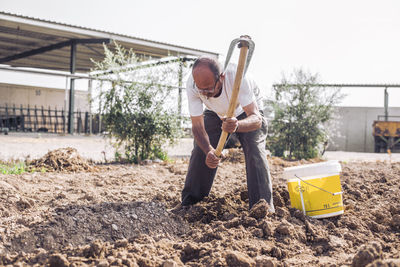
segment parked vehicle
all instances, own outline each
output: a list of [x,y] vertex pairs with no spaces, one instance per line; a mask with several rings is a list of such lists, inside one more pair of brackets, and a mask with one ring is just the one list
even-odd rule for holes
[[[378,120],[374,121],[373,126],[373,134],[375,141],[375,153],[386,152],[400,152],[400,116],[378,116]],[[381,119],[384,118],[384,120]]]

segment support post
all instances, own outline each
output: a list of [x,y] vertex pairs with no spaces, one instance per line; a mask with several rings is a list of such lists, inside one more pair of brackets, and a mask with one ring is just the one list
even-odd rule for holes
[[[70,94],[69,101],[68,122],[68,133],[73,135],[74,131],[74,103],[75,83],[75,79],[71,77],[70,84]],[[76,68],[76,42],[73,41],[71,44],[70,65],[70,73],[74,75]]]
[[385,121],[388,121],[388,104],[389,98],[388,100],[388,95],[387,86],[384,91],[384,107]]
[[92,135],[92,81],[90,78],[88,81],[88,91],[89,97],[88,95],[89,107],[89,122],[88,120],[89,126],[89,135]]
[[68,90],[69,82],[69,77],[66,76],[65,92],[64,97],[64,103],[62,111],[63,123],[63,133],[65,136],[68,127],[67,122],[67,113],[65,112],[68,108],[67,109],[68,104],[68,100],[69,88]]
[[179,62],[178,79],[178,89],[179,93],[178,98],[178,113],[180,117],[180,123],[182,126],[182,88],[183,70],[183,63],[181,59]]

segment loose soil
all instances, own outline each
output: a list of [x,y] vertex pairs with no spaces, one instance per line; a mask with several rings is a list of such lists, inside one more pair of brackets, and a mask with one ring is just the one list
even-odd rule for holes
[[320,161],[319,160],[290,162],[277,158],[269,158],[273,184],[276,212],[271,214],[265,201],[260,201],[249,211],[243,157],[239,151],[231,150],[228,157],[219,168],[210,196],[200,203],[189,208],[175,208],[179,202],[188,163],[187,159],[173,162],[149,163],[142,165],[91,165],[82,159],[76,151],[66,149],[51,152],[43,158],[35,161],[37,168],[44,168],[48,171],[0,176],[0,265],[79,266],[274,266],[400,266],[400,162],[342,162],[341,178],[345,211],[343,215],[320,220],[309,218],[291,207],[286,185],[282,175],[284,167]]

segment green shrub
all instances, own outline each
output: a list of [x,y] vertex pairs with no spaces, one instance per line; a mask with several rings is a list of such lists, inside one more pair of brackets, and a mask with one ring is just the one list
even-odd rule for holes
[[143,60],[135,55],[132,51],[128,51],[119,45],[115,43],[115,52],[111,51],[105,45],[105,59],[101,62],[94,62],[96,67],[93,71],[97,77],[103,80],[99,87],[101,91],[99,98],[100,108],[106,128],[106,133],[113,141],[120,152],[115,155],[117,159],[137,163],[145,159],[166,158],[166,154],[163,149],[164,143],[174,143],[183,133],[180,123],[181,119],[176,110],[176,104],[168,103],[175,88],[165,85],[170,83],[173,75],[177,78],[177,73],[171,66],[148,65],[144,67],[140,67]]
[[343,97],[339,88],[326,88],[316,85],[321,84],[318,80],[318,75],[309,74],[301,70],[295,70],[288,80],[284,75],[279,86],[274,86],[274,99],[269,102],[273,105],[274,116],[270,125],[270,136],[267,140],[268,147],[274,156],[285,157],[291,159],[306,159],[320,156],[321,152],[327,143],[331,125],[329,123],[332,119],[334,115],[334,107],[340,102]]

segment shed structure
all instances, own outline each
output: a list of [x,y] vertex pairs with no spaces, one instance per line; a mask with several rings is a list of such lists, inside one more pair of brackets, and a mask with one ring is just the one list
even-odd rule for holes
[[[147,59],[160,59],[168,57],[185,58],[192,56],[196,57],[202,55],[218,57],[218,54],[213,52],[139,38],[131,36],[51,21],[19,15],[4,12],[0,12],[0,69],[10,71],[22,68],[30,68],[63,72],[66,77],[70,77],[70,90],[68,104],[68,132],[73,134],[74,130],[73,114],[74,110],[75,82],[76,74],[87,74],[94,66],[91,60],[100,61],[104,58],[103,50],[103,43],[112,49],[113,40],[128,49],[132,49],[137,55]],[[180,88],[183,82],[179,81]]]

